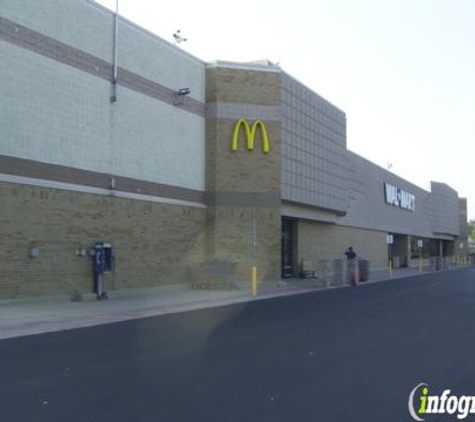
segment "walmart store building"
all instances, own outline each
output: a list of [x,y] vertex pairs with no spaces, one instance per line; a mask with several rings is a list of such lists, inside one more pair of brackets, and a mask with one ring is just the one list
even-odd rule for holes
[[118,24],[117,81],[114,85],[114,14],[89,0],[2,0],[0,16],[0,298],[91,291],[92,268],[89,250],[95,242],[106,241],[113,245],[116,256],[115,288],[143,287],[187,281],[189,265],[216,259],[235,262],[237,278],[248,279],[250,265],[257,264],[259,280],[274,280],[298,274],[301,260],[319,261],[342,258],[344,250],[351,244],[360,256],[369,258],[372,268],[385,267],[388,261],[387,234],[393,234],[392,253],[395,265],[410,265],[418,239],[424,239],[424,256],[466,254],[466,201],[445,183],[433,183],[428,192],[347,150],[345,113],[271,63],[205,63],[121,17]]

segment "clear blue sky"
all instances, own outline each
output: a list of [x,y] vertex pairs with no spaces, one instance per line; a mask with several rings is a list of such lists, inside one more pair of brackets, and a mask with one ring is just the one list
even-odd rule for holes
[[[392,163],[391,171],[428,190],[430,180],[446,182],[469,200],[469,218],[475,218],[475,0],[325,0],[278,2],[269,0],[229,2],[213,0],[162,2],[146,0],[119,0],[120,14],[170,41],[178,28],[188,40],[182,48],[206,61],[218,60],[247,61],[266,58],[279,63],[283,69],[343,110],[348,117],[348,148],[384,167]],[[102,4],[114,9],[116,0],[100,0]]]

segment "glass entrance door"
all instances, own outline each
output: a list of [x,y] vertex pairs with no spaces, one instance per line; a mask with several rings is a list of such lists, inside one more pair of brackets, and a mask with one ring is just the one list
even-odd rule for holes
[[288,278],[294,276],[294,255],[293,253],[295,220],[284,218],[282,220],[282,278]]

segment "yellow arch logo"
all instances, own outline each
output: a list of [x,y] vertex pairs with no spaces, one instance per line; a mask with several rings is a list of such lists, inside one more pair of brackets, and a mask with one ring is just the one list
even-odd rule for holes
[[253,124],[251,128],[248,122],[243,118],[239,119],[234,128],[231,150],[237,151],[238,147],[238,142],[241,125],[244,127],[247,139],[247,149],[251,151],[254,149],[255,136],[258,128],[259,127],[261,131],[262,140],[263,144],[263,153],[267,153],[270,151],[270,147],[269,140],[265,123],[260,120],[256,120]]

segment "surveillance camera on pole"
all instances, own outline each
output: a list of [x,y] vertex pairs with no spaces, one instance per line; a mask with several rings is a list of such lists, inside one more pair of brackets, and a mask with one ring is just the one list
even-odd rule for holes
[[182,31],[178,30],[173,34],[174,42],[174,44],[180,44],[187,41],[187,40],[188,39],[181,36],[181,32]]

